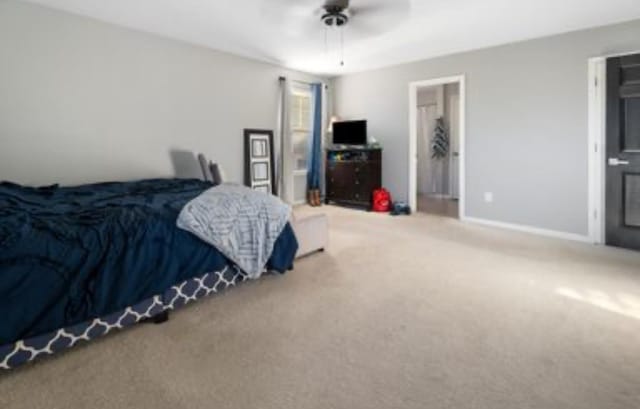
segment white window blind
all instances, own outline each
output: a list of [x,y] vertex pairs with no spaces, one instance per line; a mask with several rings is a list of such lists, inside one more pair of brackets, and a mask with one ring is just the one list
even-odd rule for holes
[[311,112],[312,104],[311,92],[308,90],[295,90],[291,96],[290,115],[292,138],[293,157],[294,171],[299,172],[306,171],[308,158],[308,147],[311,136],[312,124]]
[[311,122],[311,97],[310,93],[296,92],[292,94],[291,103],[291,129],[295,132],[310,132],[312,127]]

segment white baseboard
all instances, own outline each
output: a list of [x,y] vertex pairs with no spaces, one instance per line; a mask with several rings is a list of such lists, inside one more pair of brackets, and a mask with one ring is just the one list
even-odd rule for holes
[[582,235],[539,228],[524,225],[514,224],[490,220],[471,217],[466,217],[460,220],[466,222],[504,229],[512,230],[522,232],[543,236],[561,239],[581,242],[592,243],[591,238],[587,235]]

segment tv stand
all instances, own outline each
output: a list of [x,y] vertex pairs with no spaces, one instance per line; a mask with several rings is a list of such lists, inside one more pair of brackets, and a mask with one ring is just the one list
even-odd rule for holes
[[382,185],[381,180],[381,161],[382,149],[365,147],[334,147],[326,150],[326,194],[325,203],[334,203],[348,206],[368,209],[372,208],[372,194],[375,189],[379,189]]

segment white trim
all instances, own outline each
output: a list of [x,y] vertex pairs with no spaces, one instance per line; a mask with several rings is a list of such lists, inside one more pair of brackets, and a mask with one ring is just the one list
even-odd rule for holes
[[466,153],[466,79],[465,75],[458,75],[456,76],[446,77],[428,80],[411,82],[409,84],[409,147],[408,165],[409,177],[408,190],[409,205],[413,210],[417,210],[417,117],[418,113],[417,100],[418,88],[458,83],[460,88],[460,96],[459,101],[460,105],[459,112],[460,120],[459,139],[459,219],[466,220],[465,211],[466,174],[465,171]]
[[606,130],[606,57],[601,57],[588,59],[588,93],[589,99],[588,118],[589,122],[588,155],[589,190],[588,223],[589,237],[591,242],[597,244],[605,244],[605,200],[606,194],[605,181]]
[[591,238],[587,235],[582,235],[539,228],[523,225],[495,221],[471,217],[466,217],[463,221],[483,225],[498,228],[522,232],[532,234],[549,237],[580,242],[591,243]]
[[329,113],[330,105],[329,106],[330,92],[329,85],[323,82],[322,85],[322,114],[321,147],[321,167],[320,188],[321,198],[326,197],[326,151],[327,133]]

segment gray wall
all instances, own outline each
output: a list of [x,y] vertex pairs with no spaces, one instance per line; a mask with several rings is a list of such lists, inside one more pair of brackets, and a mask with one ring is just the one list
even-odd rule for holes
[[203,152],[220,163],[230,180],[241,181],[243,173],[243,128],[275,129],[277,117],[277,78],[281,75],[304,80],[313,78],[274,66],[106,24],[93,20],[14,1],[0,1],[0,179],[29,184],[63,183],[70,184],[108,180],[119,180],[174,175],[173,158],[179,163],[181,177],[193,174],[188,152]]
[[[398,199],[408,199],[408,82],[460,74],[467,75],[467,107],[466,210],[467,216],[585,235],[588,230],[588,169],[587,164],[588,118],[588,57],[640,50],[640,20],[630,23],[568,34],[344,76],[335,80],[335,111],[343,118],[368,118],[370,133],[384,145],[383,182]],[[494,192],[494,203],[484,203],[483,192]]]

